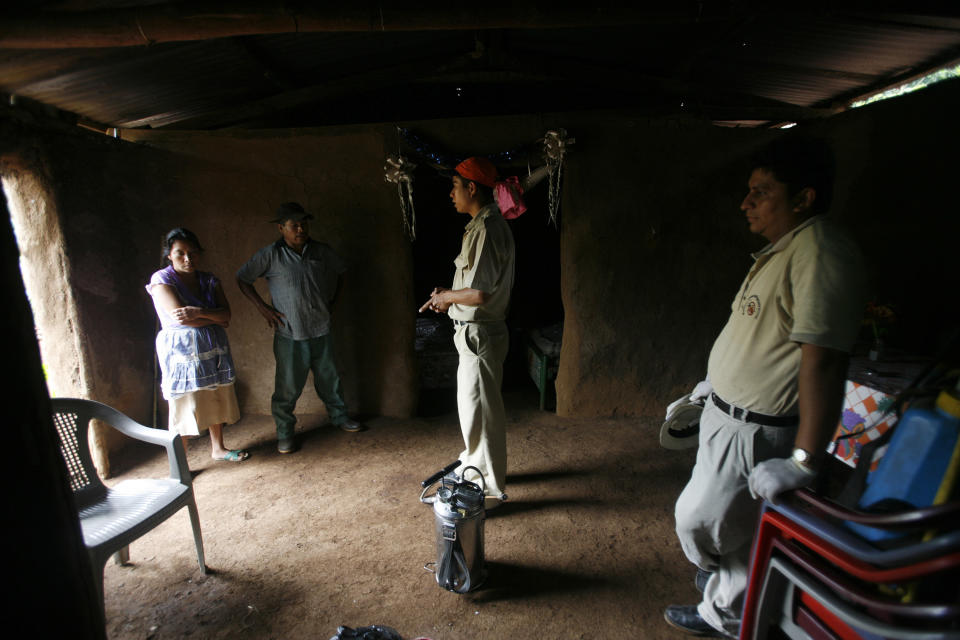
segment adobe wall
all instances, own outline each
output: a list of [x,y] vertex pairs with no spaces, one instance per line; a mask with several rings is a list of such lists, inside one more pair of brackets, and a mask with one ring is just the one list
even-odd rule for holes
[[[348,406],[368,415],[408,416],[417,409],[418,381],[413,349],[417,310],[434,285],[449,286],[463,228],[470,218],[453,210],[448,197],[450,182],[420,160],[414,187],[418,244],[412,244],[404,234],[397,187],[384,180],[385,158],[400,146],[396,127],[388,124],[284,131],[224,132],[123,132],[128,142],[181,159],[185,164],[167,190],[183,220],[211,250],[205,260],[225,276],[225,288],[233,308],[233,320],[228,331],[236,357],[241,407],[245,412],[268,413],[274,373],[271,333],[252,305],[241,295],[232,278],[236,270],[254,251],[278,238],[276,225],[266,223],[279,202],[297,200],[318,217],[311,222],[311,235],[330,244],[350,265],[334,320],[334,336]],[[546,131],[542,118],[509,117],[463,121],[434,121],[411,125],[437,148],[458,155],[495,153],[527,144]],[[309,387],[298,404],[298,413],[324,413],[323,405]],[[416,269],[429,274],[414,283],[413,250],[420,252]],[[264,282],[256,284],[266,300],[268,293]],[[556,296],[559,309],[559,281]]]
[[[104,401],[150,425],[152,420],[152,318],[140,302],[138,277],[149,262],[137,241],[137,233],[156,211],[141,203],[161,203],[162,196],[150,188],[150,164],[139,149],[122,147],[114,140],[56,123],[23,122],[14,118],[2,120],[2,167],[6,192],[18,227],[18,246],[34,267],[25,273],[33,283],[30,294],[38,326],[42,327],[40,349],[48,374],[48,391],[57,397],[87,397]],[[91,435],[95,462],[103,475],[111,473],[107,452],[123,445],[125,439],[114,430],[95,425]]]
[[[745,180],[743,162],[753,148],[773,134],[750,129],[724,129],[690,119],[657,119],[616,112],[425,121],[405,124],[430,146],[457,156],[498,154],[538,139],[549,129],[564,127],[576,140],[564,170],[558,254],[542,258],[553,261],[565,319],[563,350],[557,387],[560,415],[637,415],[660,412],[665,399],[703,376],[706,353],[749,258],[749,252],[763,245],[748,234],[738,207]],[[361,210],[375,211],[398,230],[400,213],[395,188],[383,182],[383,158],[402,146],[392,126],[356,126],[337,129],[199,134],[192,132],[124,132],[128,138],[224,169],[219,174],[183,175],[177,189],[197,192],[191,185],[233,184],[232,170],[244,175],[242,188],[250,189],[250,174],[297,179],[294,190],[274,189],[273,200],[251,193],[235,208],[222,206],[208,195],[209,208],[221,217],[232,217],[247,230],[228,243],[236,248],[235,263],[275,236],[275,230],[262,222],[271,202],[287,199],[306,200],[307,208],[344,211],[341,193],[350,193]],[[448,183],[430,171],[418,171],[414,186],[418,220],[417,251],[436,254],[434,284],[448,285],[466,217],[454,214],[447,200]],[[231,335],[235,351],[258,363],[273,363],[262,320],[245,301],[237,297]],[[549,282],[519,266],[511,320],[514,327],[536,325],[536,311],[551,302],[537,295]],[[391,282],[407,289],[392,300],[383,299],[382,313],[413,323],[412,311],[429,292],[420,282],[412,293],[409,279]],[[242,356],[238,364],[245,381],[263,401],[245,400],[251,411],[267,412],[273,372],[245,370]],[[544,183],[529,194],[541,204],[511,224],[517,237],[520,225],[539,219],[547,235]],[[348,217],[314,225],[320,238],[329,224],[334,238],[353,223],[368,231],[371,222]],[[328,139],[346,136],[353,142],[331,155]],[[304,394],[303,411],[321,410],[313,394]],[[522,159],[519,166],[501,168],[508,174],[526,171]],[[398,264],[380,251],[374,261]],[[521,253],[541,248],[517,243]],[[515,349],[523,333],[512,333]]]
[[[128,132],[129,140],[116,140],[80,131],[8,124],[0,152],[32,165],[63,227],[66,262],[63,268],[78,310],[61,345],[79,344],[83,355],[74,390],[105,401],[149,424],[154,414],[153,356],[154,314],[143,285],[159,262],[159,240],[167,229],[181,224],[194,230],[206,246],[205,265],[221,276],[235,315],[228,332],[238,365],[238,392],[243,412],[268,413],[274,375],[270,331],[236,287],[232,274],[251,253],[276,238],[276,229],[266,221],[279,201],[298,200],[315,213],[312,232],[345,256],[350,269],[333,325],[348,404],[362,415],[406,416],[415,411],[418,393],[413,346],[415,311],[427,293],[414,279],[413,253],[436,256],[436,285],[448,282],[463,223],[446,202],[447,183],[422,166],[415,187],[420,245],[411,245],[403,233],[396,187],[383,181],[383,159],[400,146],[394,126],[378,125],[272,132]],[[557,275],[566,322],[558,383],[558,414],[572,416],[661,415],[665,405],[702,378],[710,345],[725,320],[733,294],[762,240],[749,235],[739,208],[748,171],[746,157],[775,132],[718,128],[695,120],[647,118],[628,113],[602,112],[416,122],[407,126],[453,155],[493,154],[533,141],[550,128],[565,127],[576,140],[564,169]],[[898,305],[900,341],[911,350],[933,352],[956,324],[958,282],[953,249],[959,228],[952,200],[956,164],[944,146],[957,135],[953,115],[960,87],[956,82],[838,116],[810,128],[836,141],[839,165],[836,213],[861,241],[872,274],[871,297]],[[535,293],[553,285],[525,275],[513,304],[535,309],[545,306]],[[530,199],[541,199],[525,220],[546,225],[542,184]],[[322,405],[309,390],[300,401],[301,413],[323,412]]]
[[566,317],[560,369],[557,380],[558,414],[573,416],[621,416],[661,414],[666,400],[704,377],[708,347],[728,311],[731,298],[750,259],[748,253],[760,246],[747,231],[738,207],[745,182],[743,160],[770,132],[721,128],[690,120],[623,117],[579,121],[569,127],[583,143],[571,157],[564,188],[564,215],[562,232],[563,300]]
[[[4,626],[11,635],[39,635],[46,637],[106,638],[104,618],[95,583],[93,567],[86,551],[70,488],[70,480],[56,441],[57,437],[50,418],[51,408],[41,369],[41,360],[35,339],[34,317],[26,296],[18,262],[18,242],[10,225],[0,228],[0,286],[4,293],[4,312],[0,318],[0,330],[5,338],[3,354],[7,374],[4,378],[4,432],[7,455],[5,470],[9,478],[18,480],[18,486],[5,497],[5,508],[18,516],[5,519],[4,541],[9,548],[16,549],[5,561],[6,574],[25,577],[17,582],[13,603],[8,600],[7,609],[19,608],[21,623],[8,621]],[[49,615],[46,607],[40,603],[58,602],[56,615]],[[8,214],[7,204],[0,199],[0,217]],[[0,121],[0,134],[8,128]],[[4,178],[8,176],[8,167],[4,166]]]
[[[740,282],[751,263],[748,254],[766,243],[748,233],[740,207],[749,170],[743,161],[773,132],[720,129],[693,122],[623,118],[572,120],[566,126],[576,133],[579,143],[566,174],[562,244],[563,297],[566,320],[557,389],[559,414],[573,416],[662,415],[667,403],[688,391],[704,376],[709,348],[722,326]],[[856,109],[805,128],[832,141],[837,157],[836,197],[830,213],[859,241],[870,277],[868,297],[881,304],[893,304],[897,318],[886,341],[908,354],[935,355],[958,334],[960,275],[955,254],[960,225],[955,198],[958,162],[953,143],[959,137],[956,107],[960,102],[960,81],[950,81],[898,99]],[[871,333],[865,326],[859,350],[865,354]]]
[[[410,284],[409,245],[403,235],[395,207],[395,190],[369,188],[371,174],[382,184],[382,138],[364,132],[315,134],[289,139],[218,141],[215,145],[224,155],[209,159],[104,137],[74,128],[15,126],[7,122],[3,148],[5,173],[14,167],[37,177],[38,185],[23,194],[27,201],[43,200],[62,231],[62,251],[48,251],[41,268],[64,276],[75,305],[54,303],[52,314],[62,313],[60,330],[43,336],[44,361],[56,363],[61,352],[79,343],[76,371],[50,383],[52,394],[85,396],[106,402],[146,424],[165,424],[166,406],[155,385],[154,355],[155,315],[144,285],[159,266],[161,236],[173,226],[187,226],[197,233],[205,247],[204,266],[221,277],[235,315],[228,332],[238,368],[237,390],[243,412],[268,413],[273,384],[272,333],[235,286],[234,272],[256,249],[276,239],[276,226],[266,222],[279,202],[296,199],[315,212],[314,235],[332,245],[346,260],[349,270],[334,316],[334,329],[345,397],[351,410],[362,415],[408,416],[414,411],[416,392],[412,358],[414,303]],[[24,246],[35,258],[57,241],[38,216],[28,222],[33,231]],[[125,444],[112,430],[97,431],[102,450],[109,452]],[[322,405],[313,393],[305,393],[298,411],[323,413]],[[109,476],[109,460],[97,460],[101,472]],[[56,297],[58,286],[45,287]]]
[[[238,394],[242,411],[269,414],[274,377],[271,329],[235,285],[235,272],[255,251],[279,238],[276,224],[267,223],[280,202],[297,201],[316,216],[311,222],[311,236],[332,246],[348,265],[333,317],[333,333],[345,398],[351,411],[364,415],[408,416],[414,411],[416,393],[412,357],[414,315],[409,246],[402,233],[395,192],[383,187],[383,154],[382,137],[366,129],[343,129],[289,133],[217,134],[142,134],[152,147],[136,145],[182,164],[167,181],[169,211],[151,226],[147,239],[160,238],[168,228],[181,224],[196,232],[207,250],[204,263],[221,278],[234,315],[228,330],[238,372]],[[325,413],[321,402],[309,387],[298,404],[298,413]],[[264,281],[256,283],[264,299],[269,299]]]

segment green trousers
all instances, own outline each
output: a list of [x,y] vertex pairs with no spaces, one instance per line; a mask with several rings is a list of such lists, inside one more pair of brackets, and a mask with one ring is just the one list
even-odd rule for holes
[[275,334],[274,339],[274,352],[276,363],[275,388],[270,408],[276,423],[278,438],[291,438],[294,434],[296,420],[294,413],[296,403],[302,393],[309,372],[313,372],[314,386],[317,394],[324,403],[332,424],[339,425],[348,419],[346,407],[342,397],[340,379],[335,365],[331,335],[303,340],[294,340]]

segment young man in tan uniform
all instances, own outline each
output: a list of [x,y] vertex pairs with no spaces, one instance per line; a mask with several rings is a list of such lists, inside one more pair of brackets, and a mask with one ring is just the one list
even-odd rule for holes
[[697,585],[704,593],[699,605],[670,605],[665,612],[667,623],[696,636],[733,637],[738,633],[751,545],[762,499],[775,500],[780,493],[811,483],[839,418],[850,350],[858,333],[865,298],[863,269],[858,249],[823,216],[832,192],[832,157],[823,144],[788,136],[769,145],[754,161],[748,192],[741,206],[751,231],[770,243],[754,256],[755,262],[734,298],[728,322],[713,345],[708,364],[708,380],[714,386],[701,416],[698,457],[692,475],[675,506],[677,534],[687,558],[698,567]]
[[[483,473],[486,490],[486,509],[493,508],[506,499],[505,488],[507,463],[506,442],[506,418],[501,392],[503,363],[508,352],[509,338],[505,321],[514,279],[515,253],[513,235],[493,198],[493,189],[498,171],[488,159],[473,157],[462,162],[456,167],[450,196],[457,211],[471,215],[471,221],[466,225],[461,251],[454,262],[456,268],[451,289],[436,287],[420,311],[432,310],[438,313],[448,313],[455,327],[454,341],[459,353],[457,384],[458,410],[465,447],[459,458],[462,463],[459,472],[472,465]],[[464,474],[466,480],[476,479],[472,471]]]

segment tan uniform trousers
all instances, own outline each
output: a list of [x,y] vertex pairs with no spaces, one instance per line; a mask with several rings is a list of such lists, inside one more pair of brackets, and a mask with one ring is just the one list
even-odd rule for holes
[[[458,411],[465,448],[459,458],[463,464],[458,471],[472,465],[483,473],[487,496],[499,496],[505,489],[507,462],[506,439],[506,417],[501,392],[503,364],[508,351],[509,335],[504,322],[474,322],[456,325],[454,339],[459,355],[457,379],[457,395]],[[475,480],[468,472],[464,479]]]
[[683,551],[689,560],[702,569],[713,572],[706,586],[698,610],[702,618],[715,628],[733,634],[738,634],[748,574],[749,556],[762,502],[751,497],[748,486],[749,474],[756,464],[771,458],[789,456],[796,436],[796,427],[769,427],[737,420],[723,413],[709,399],[701,416],[698,454],[691,478],[678,499],[675,507],[676,529]]

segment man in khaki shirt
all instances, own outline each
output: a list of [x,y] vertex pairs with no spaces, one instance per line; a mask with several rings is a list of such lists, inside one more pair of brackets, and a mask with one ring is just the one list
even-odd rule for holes
[[864,304],[864,274],[858,249],[824,217],[832,192],[832,157],[823,143],[788,135],[767,146],[755,159],[742,206],[750,230],[770,243],[754,256],[755,261],[732,304],[729,320],[712,347],[708,367],[708,381],[713,387],[701,416],[697,462],[675,508],[677,533],[686,556],[698,568],[696,584],[704,594],[699,605],[670,605],[665,612],[666,622],[693,635],[709,637],[737,636],[746,587],[750,547],[762,500],[776,500],[780,493],[811,483],[839,418],[849,353],[857,336]]
[[507,461],[506,442],[506,420],[501,391],[503,363],[508,350],[508,334],[505,320],[514,279],[515,255],[513,236],[492,195],[498,172],[488,159],[473,157],[460,163],[453,174],[450,196],[457,211],[471,215],[471,220],[466,226],[460,253],[454,261],[455,269],[452,289],[437,287],[420,310],[448,313],[455,327],[454,341],[459,353],[457,384],[458,410],[465,447],[459,458],[462,464],[458,470],[469,480],[476,480],[475,472],[464,470],[472,465],[481,471],[486,489],[485,508],[493,508],[506,499],[505,490]]

